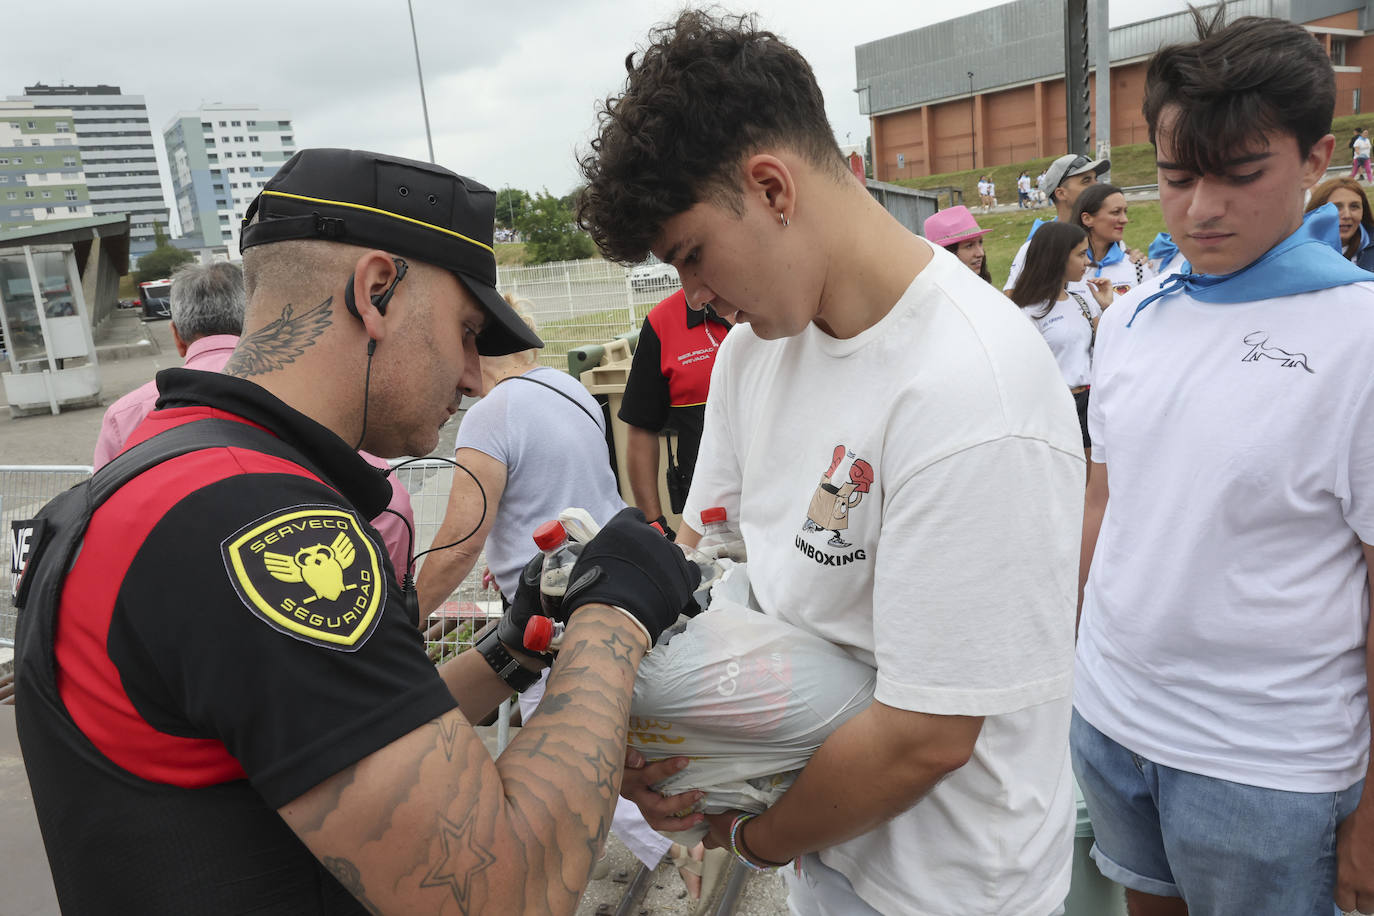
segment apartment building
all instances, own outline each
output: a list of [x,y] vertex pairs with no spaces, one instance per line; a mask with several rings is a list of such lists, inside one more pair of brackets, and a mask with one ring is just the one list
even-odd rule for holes
[[133,260],[154,248],[154,223],[159,223],[170,236],[169,207],[164,194],[144,96],[123,93],[119,86],[106,85],[80,86],[37,84],[25,87],[23,96],[10,96],[10,100],[30,103],[38,108],[70,112],[94,215],[128,215],[130,224],[130,255]]
[[27,102],[0,101],[0,230],[55,219],[66,219],[92,216],[93,212],[74,130],[72,112],[64,109],[39,109]]
[[201,240],[204,247],[227,246],[231,257],[237,260],[240,223],[248,206],[265,183],[297,149],[289,112],[248,105],[211,104],[192,111],[178,112],[164,128],[163,135],[183,236]]

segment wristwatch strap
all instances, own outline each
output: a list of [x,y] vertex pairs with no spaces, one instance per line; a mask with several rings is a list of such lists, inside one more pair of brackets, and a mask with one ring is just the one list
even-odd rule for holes
[[539,680],[540,672],[532,671],[523,667],[511,654],[497,636],[494,627],[476,643],[475,648],[504,682],[517,692],[523,692]]

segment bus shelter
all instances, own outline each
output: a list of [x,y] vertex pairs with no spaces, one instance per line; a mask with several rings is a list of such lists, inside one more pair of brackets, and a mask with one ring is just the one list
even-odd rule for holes
[[[53,224],[0,233],[0,351],[0,382],[13,416],[45,411],[57,414],[62,407],[97,404],[102,384],[92,332],[91,295],[103,296],[111,276],[117,285],[119,265],[109,263],[112,252],[96,219]],[[118,217],[119,226],[108,227],[127,236],[127,218]],[[83,281],[82,261],[89,275]]]

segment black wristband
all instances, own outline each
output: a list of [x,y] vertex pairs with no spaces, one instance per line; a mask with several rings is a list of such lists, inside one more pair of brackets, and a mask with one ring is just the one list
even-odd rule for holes
[[524,668],[511,654],[497,636],[494,628],[476,642],[475,648],[503,681],[518,693],[522,693],[540,679],[540,673]]

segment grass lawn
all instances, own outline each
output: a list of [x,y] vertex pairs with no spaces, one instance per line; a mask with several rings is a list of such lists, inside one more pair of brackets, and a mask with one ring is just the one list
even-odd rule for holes
[[[1000,290],[1007,277],[1011,263],[1020,245],[1024,242],[1031,225],[1037,217],[1046,218],[1052,217],[1054,211],[1048,207],[1042,210],[986,214],[975,212],[975,217],[982,228],[992,230],[983,238],[989,267],[995,287]],[[1130,221],[1125,230],[1125,239],[1128,247],[1146,249],[1157,233],[1164,230],[1160,207],[1157,201],[1130,202],[1128,213]]]
[[[1014,164],[899,180],[896,184],[917,188],[957,187],[963,190],[963,203],[973,209],[978,203],[977,182],[980,176],[987,175],[995,182],[999,202],[1013,204],[1016,200],[1016,180],[1022,170],[1028,171],[1033,183],[1039,175],[1056,157],[1051,156]],[[1153,147],[1148,142],[1114,147],[1111,153],[1111,182],[1124,187],[1154,184],[1157,180]],[[1348,144],[1355,126],[1368,126],[1374,134],[1374,113],[1334,118],[1332,130],[1337,139],[1331,165],[1350,165],[1352,156]],[[944,200],[940,206],[948,206],[950,201]],[[1134,239],[1128,226],[1128,238]]]
[[510,243],[496,242],[494,246],[497,264],[501,266],[523,266],[525,262],[525,243]]

